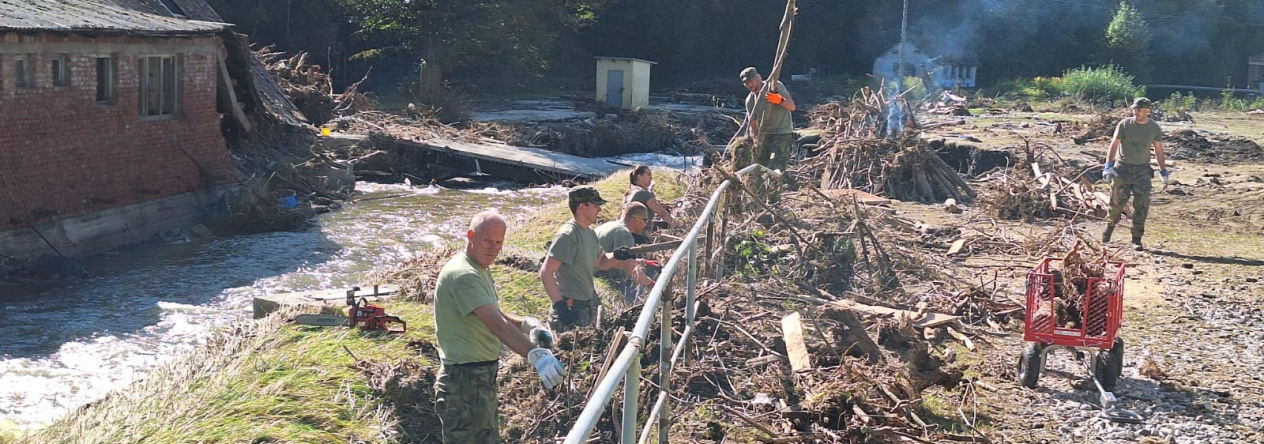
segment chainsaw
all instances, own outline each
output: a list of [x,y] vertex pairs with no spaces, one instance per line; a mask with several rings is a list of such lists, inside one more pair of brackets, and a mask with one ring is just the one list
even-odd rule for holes
[[[407,323],[398,317],[386,314],[384,307],[370,302],[364,297],[356,298],[356,293],[360,291],[360,287],[352,287],[347,293],[346,303],[349,307],[346,316],[338,314],[305,314],[296,316],[295,322],[302,325],[329,326],[344,326],[357,327],[364,331],[384,331],[392,333],[402,333],[407,331]],[[375,286],[374,295],[379,294]]]

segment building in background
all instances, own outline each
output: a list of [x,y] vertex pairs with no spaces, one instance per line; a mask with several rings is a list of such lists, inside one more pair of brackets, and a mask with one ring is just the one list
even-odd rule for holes
[[647,107],[649,103],[650,73],[652,67],[656,62],[633,58],[597,56],[596,87],[596,99],[613,108],[632,109]]

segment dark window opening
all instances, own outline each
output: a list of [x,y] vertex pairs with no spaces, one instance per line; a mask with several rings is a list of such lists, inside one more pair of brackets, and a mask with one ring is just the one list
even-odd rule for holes
[[70,72],[68,62],[69,57],[66,55],[59,55],[50,59],[50,67],[52,80],[54,86],[70,86]]
[[17,88],[33,88],[34,81],[31,70],[32,61],[27,56],[18,56],[15,60],[14,81]]
[[109,104],[116,103],[117,98],[116,87],[116,65],[113,57],[96,57],[96,99],[98,103]]
[[174,116],[178,105],[177,84],[178,77],[177,58],[173,56],[152,56],[150,57],[141,57],[139,61],[140,84],[139,93],[139,110],[142,117]]

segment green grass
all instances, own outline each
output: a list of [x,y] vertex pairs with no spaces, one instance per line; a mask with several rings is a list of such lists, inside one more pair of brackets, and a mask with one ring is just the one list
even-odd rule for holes
[[[297,444],[392,443],[399,440],[383,430],[398,430],[397,422],[413,419],[386,400],[388,395],[370,386],[370,376],[356,366],[357,359],[388,366],[409,361],[425,366],[434,366],[409,343],[434,342],[433,305],[414,301],[396,300],[386,303],[387,311],[408,321],[408,332],[399,336],[338,328],[302,326],[283,322],[296,312],[288,308],[261,321],[246,320],[217,333],[208,346],[154,371],[147,378],[109,396],[91,408],[75,411],[29,438],[0,434],[0,444],[23,443],[293,443]],[[546,318],[550,305],[535,273],[498,265],[492,268],[505,311]],[[533,219],[511,223],[507,250],[538,251],[560,224],[570,219],[569,211],[561,201],[542,210]],[[616,217],[628,178],[626,172],[594,184],[610,202],[601,212],[603,221]],[[661,200],[680,198],[685,188],[674,175],[659,172],[660,185],[655,188]]]

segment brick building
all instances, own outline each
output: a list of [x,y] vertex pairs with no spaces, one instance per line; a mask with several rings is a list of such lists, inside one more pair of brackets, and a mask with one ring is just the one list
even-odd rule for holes
[[[205,13],[200,0],[0,0],[0,259],[27,259],[54,251],[71,256],[92,253],[143,240],[172,227],[189,225],[203,215],[220,184],[231,180],[232,163],[221,132],[221,114],[216,108],[223,44],[218,34],[229,26],[218,22],[185,19],[190,11],[175,11],[186,5],[194,13]],[[143,12],[161,7],[166,14]]]

